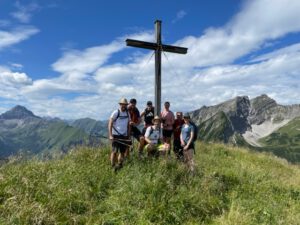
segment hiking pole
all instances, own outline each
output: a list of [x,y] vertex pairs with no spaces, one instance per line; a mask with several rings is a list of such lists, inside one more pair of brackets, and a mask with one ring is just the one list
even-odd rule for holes
[[104,138],[110,140],[114,142],[116,142],[120,144],[124,145],[128,147],[132,147],[132,145],[124,143],[121,141],[130,142],[131,142],[131,140],[121,139],[111,139],[105,136],[101,135],[97,135],[96,137],[99,137]]
[[[95,135],[95,137],[103,138],[106,139],[111,140],[110,138],[102,135]],[[122,141],[131,142],[131,140],[123,139],[119,139],[116,138],[112,140],[116,140]]]
[[128,147],[132,147],[132,145],[127,144],[117,140],[112,139],[111,141],[114,142],[116,142],[120,144]]

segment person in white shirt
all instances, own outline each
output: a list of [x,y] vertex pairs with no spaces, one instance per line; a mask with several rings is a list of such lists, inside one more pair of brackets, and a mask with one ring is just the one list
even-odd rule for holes
[[145,148],[148,153],[148,155],[154,155],[157,153],[165,154],[169,149],[169,145],[166,143],[167,144],[163,144],[163,137],[162,130],[160,126],[160,123],[161,121],[159,116],[155,116],[152,122],[153,122],[153,125],[148,127],[146,130],[145,135],[145,140],[147,144],[145,147]]
[[[128,103],[126,98],[122,98],[119,102],[120,108],[112,113],[109,120],[108,126],[109,138],[112,142],[112,149],[110,157],[111,165],[115,170],[116,170],[122,167],[125,152],[128,147],[130,143],[129,135],[130,133],[130,128],[129,124],[130,120],[130,116],[127,110],[127,107]],[[116,166],[116,162],[117,160],[118,164]]]

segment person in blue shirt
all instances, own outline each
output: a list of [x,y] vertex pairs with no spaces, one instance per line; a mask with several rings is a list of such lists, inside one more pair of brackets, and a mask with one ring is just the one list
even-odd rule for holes
[[181,143],[181,147],[183,148],[184,160],[184,161],[187,165],[188,169],[192,172],[194,172],[194,168],[195,166],[193,157],[194,151],[194,141],[193,143],[194,137],[194,132],[195,134],[194,128],[190,123],[190,118],[189,114],[185,113],[183,117],[184,121],[184,124],[181,129],[180,139]]

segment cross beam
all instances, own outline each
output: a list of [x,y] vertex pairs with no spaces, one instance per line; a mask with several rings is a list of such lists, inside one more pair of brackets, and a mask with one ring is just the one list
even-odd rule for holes
[[155,23],[156,39],[156,43],[142,41],[130,39],[126,39],[126,43],[128,47],[129,46],[147,49],[154,50],[155,52],[155,115],[156,115],[160,116],[161,108],[161,51],[176,53],[181,54],[186,54],[187,52],[187,48],[162,44],[161,39],[161,21],[156,19]]

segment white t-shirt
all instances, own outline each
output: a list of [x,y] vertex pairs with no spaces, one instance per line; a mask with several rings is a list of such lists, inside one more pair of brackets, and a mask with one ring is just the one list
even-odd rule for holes
[[[154,129],[154,127],[153,126],[149,126],[146,130],[145,135],[145,137],[151,140],[151,144],[157,144],[160,139],[162,136],[162,129]],[[151,131],[152,128],[152,133]]]
[[[127,136],[128,126],[128,124],[130,120],[130,116],[128,112],[126,111],[122,112],[121,110],[115,110],[111,115],[111,117],[109,117],[113,120],[113,124],[112,133],[114,135],[122,135]],[[118,113],[119,111],[119,116],[117,120]]]

